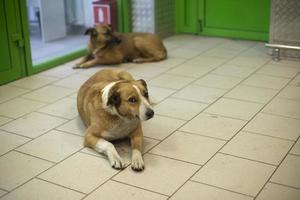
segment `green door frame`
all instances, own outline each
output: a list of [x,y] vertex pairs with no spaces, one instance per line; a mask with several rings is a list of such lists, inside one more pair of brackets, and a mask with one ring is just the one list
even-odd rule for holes
[[4,71],[1,71],[0,76],[0,84],[1,84],[17,79],[26,75],[25,67],[24,44],[22,38],[22,34],[21,17],[19,12],[20,8],[19,0],[4,0],[1,2],[1,6],[6,6],[1,8],[2,12],[3,10],[1,21],[3,28],[2,30],[6,37],[1,41],[6,48],[0,51],[6,51],[5,58],[10,63],[2,63]]
[[[27,75],[31,75],[45,70],[67,62],[75,59],[85,55],[86,53],[86,48],[76,50],[76,51],[57,57],[35,65],[33,65],[31,56],[30,39],[30,35],[28,22],[28,18],[26,4],[26,0],[19,0],[20,2],[21,19],[22,23],[24,41],[25,45],[26,68]],[[130,4],[131,6],[130,0],[117,0],[118,12],[118,28],[120,32],[130,32],[131,30],[131,21]]]

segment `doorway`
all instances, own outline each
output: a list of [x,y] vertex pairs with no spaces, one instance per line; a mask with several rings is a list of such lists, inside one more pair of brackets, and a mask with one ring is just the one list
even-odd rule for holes
[[211,36],[217,36],[241,39],[245,39],[267,41],[269,33],[270,9],[270,0],[225,0],[176,0],[176,26],[177,32],[188,33],[192,33]]

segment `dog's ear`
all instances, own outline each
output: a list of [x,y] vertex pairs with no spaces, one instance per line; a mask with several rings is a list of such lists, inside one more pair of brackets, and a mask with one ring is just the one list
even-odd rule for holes
[[137,80],[146,88],[147,88],[147,84],[145,80],[141,79]]
[[84,35],[88,35],[95,36],[97,35],[97,32],[95,28],[89,28],[85,31]]
[[113,91],[111,95],[109,97],[107,102],[107,106],[114,106],[119,107],[121,103],[121,99],[120,95],[117,91]]

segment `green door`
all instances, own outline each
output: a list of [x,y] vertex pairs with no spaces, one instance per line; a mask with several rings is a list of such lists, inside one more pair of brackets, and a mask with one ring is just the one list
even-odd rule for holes
[[177,23],[177,32],[196,33],[205,35],[238,38],[243,39],[264,40],[264,41],[268,40],[270,12],[270,0],[191,0],[177,0],[177,15],[176,19]]
[[20,12],[19,1],[17,0],[0,0],[0,61],[0,84],[14,80],[19,78],[25,75],[25,68],[24,45],[22,31]]

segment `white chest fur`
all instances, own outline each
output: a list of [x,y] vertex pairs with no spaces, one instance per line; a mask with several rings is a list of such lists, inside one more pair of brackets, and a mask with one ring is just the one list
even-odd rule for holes
[[130,133],[136,129],[139,123],[140,123],[138,119],[134,119],[132,120],[123,120],[121,121],[115,126],[110,130],[105,131],[101,136],[105,139],[110,141],[124,138],[128,136],[129,136]]

